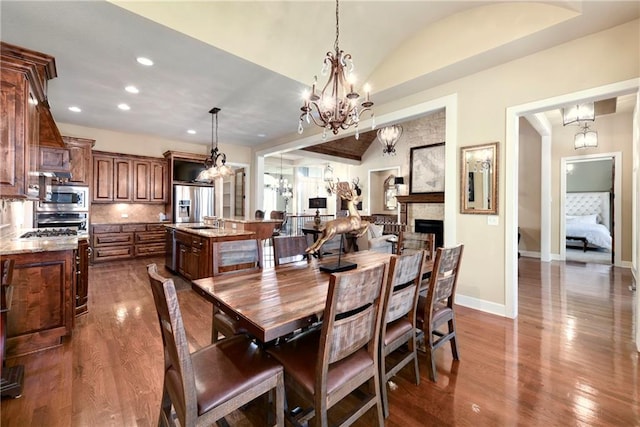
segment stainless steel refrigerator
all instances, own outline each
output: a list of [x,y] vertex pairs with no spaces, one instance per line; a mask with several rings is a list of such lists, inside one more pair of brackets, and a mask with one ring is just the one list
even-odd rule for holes
[[203,222],[205,216],[214,216],[215,209],[214,187],[210,186],[192,185],[174,185],[173,190],[173,205],[174,221],[177,223],[188,223]]

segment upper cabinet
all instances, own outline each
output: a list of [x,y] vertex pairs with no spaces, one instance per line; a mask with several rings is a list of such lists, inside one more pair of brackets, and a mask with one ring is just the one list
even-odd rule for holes
[[153,203],[164,204],[167,199],[168,187],[166,160],[139,156],[115,155],[111,153],[93,152],[93,203],[117,202],[124,203],[130,202],[139,203]]
[[91,185],[92,159],[92,148],[95,144],[95,140],[89,139],[64,136],[63,139],[65,146],[69,151],[70,163],[70,168],[71,178],[68,180],[76,185]]
[[0,67],[2,71],[0,78],[1,93],[0,98],[0,130],[0,154],[3,164],[0,170],[0,197],[15,198],[38,198],[38,180],[34,172],[38,172],[39,156],[39,140],[41,127],[54,134],[57,129],[50,113],[46,94],[47,90],[47,81],[57,76],[55,59],[48,55],[0,42]]

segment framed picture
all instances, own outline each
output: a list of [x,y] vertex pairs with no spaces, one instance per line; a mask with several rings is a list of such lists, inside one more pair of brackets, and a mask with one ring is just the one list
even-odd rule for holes
[[419,194],[439,192],[444,192],[445,166],[445,142],[436,144],[411,148],[410,153],[410,194]]

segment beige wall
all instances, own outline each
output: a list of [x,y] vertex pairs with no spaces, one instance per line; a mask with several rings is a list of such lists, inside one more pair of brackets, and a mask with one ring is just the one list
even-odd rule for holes
[[627,112],[601,116],[597,117],[592,127],[598,131],[598,147],[589,149],[575,150],[573,146],[573,138],[576,132],[576,127],[557,125],[552,128],[552,142],[551,146],[552,154],[551,164],[552,172],[551,192],[552,204],[552,225],[551,252],[558,254],[560,250],[559,230],[560,226],[560,208],[559,204],[561,199],[560,178],[561,174],[560,165],[561,158],[604,153],[622,153],[622,170],[615,172],[621,175],[622,181],[621,208],[622,224],[617,224],[621,229],[621,261],[626,262],[631,262],[632,230],[631,217],[632,199],[632,112]]
[[535,252],[540,253],[541,219],[541,137],[526,119],[520,117],[519,124],[520,140],[518,178],[518,225],[521,236],[519,246],[520,251]]
[[[639,77],[640,71],[639,20],[635,21],[560,45],[469,76],[452,82],[417,92],[403,99],[376,107],[376,115],[380,116],[453,94],[457,94],[456,141],[446,141],[459,147],[499,141],[500,155],[499,198],[499,226],[488,225],[486,215],[456,215],[456,239],[465,245],[464,259],[462,264],[458,290],[460,295],[465,297],[468,304],[499,313],[504,310],[506,297],[504,207],[505,185],[505,171],[506,108]],[[398,158],[395,164],[400,164],[404,175],[408,172],[406,159]],[[458,182],[446,185],[448,189],[459,192]],[[446,166],[456,168],[459,177],[459,154],[455,162]],[[399,68],[411,66],[409,57],[406,63],[396,63]],[[557,214],[554,220],[557,225]]]

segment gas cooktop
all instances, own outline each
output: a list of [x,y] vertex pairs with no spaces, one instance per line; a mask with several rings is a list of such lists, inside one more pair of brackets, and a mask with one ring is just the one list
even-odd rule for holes
[[42,228],[25,233],[20,236],[21,239],[36,239],[40,238],[63,237],[73,237],[78,235],[78,231],[76,229],[68,228]]

